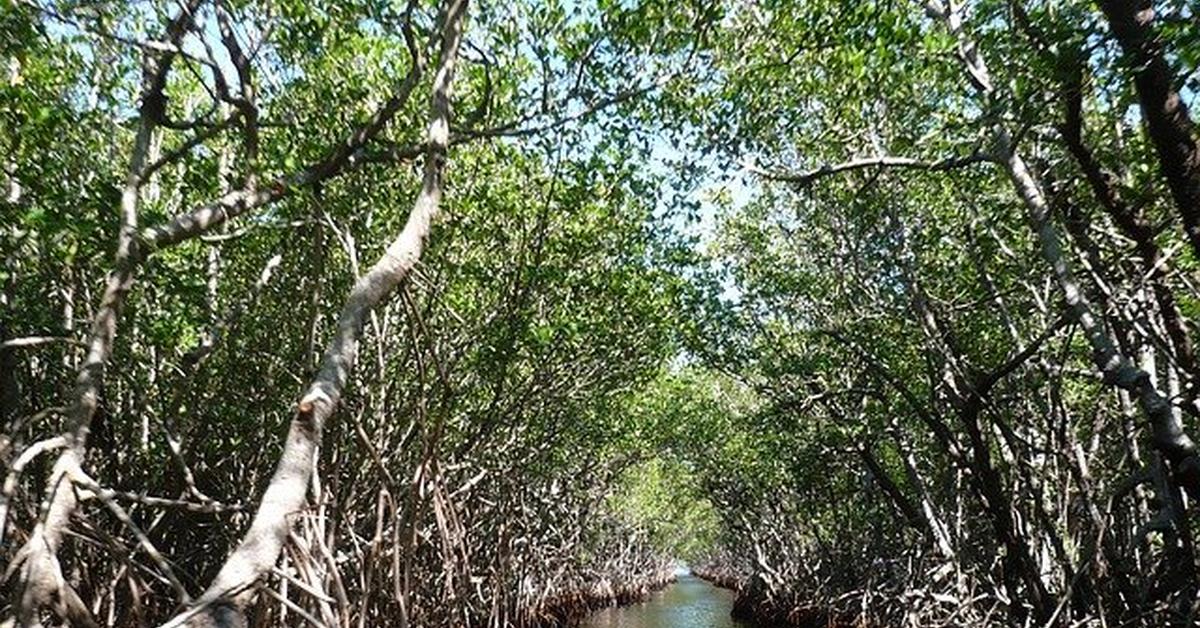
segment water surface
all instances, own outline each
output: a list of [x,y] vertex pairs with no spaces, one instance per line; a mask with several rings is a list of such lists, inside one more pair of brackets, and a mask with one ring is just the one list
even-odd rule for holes
[[734,620],[730,617],[733,600],[733,592],[718,588],[690,574],[678,575],[678,581],[665,589],[655,593],[645,602],[629,606],[603,609],[592,614],[583,624],[583,628],[745,628],[750,625]]

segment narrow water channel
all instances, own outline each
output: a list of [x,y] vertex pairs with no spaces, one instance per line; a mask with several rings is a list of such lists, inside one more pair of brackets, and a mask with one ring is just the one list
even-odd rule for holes
[[583,628],[745,628],[750,625],[735,620],[730,617],[733,601],[733,592],[716,587],[690,574],[678,575],[678,581],[661,591],[656,592],[646,602],[628,606],[604,609],[593,614],[583,624]]

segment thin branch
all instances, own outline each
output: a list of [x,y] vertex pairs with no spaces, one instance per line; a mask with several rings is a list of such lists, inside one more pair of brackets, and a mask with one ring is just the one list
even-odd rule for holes
[[982,376],[974,385],[975,392],[981,397],[987,396],[991,388],[1008,375],[1014,371],[1039,351],[1042,345],[1056,334],[1070,322],[1068,317],[1064,316],[1058,319],[1025,347],[992,371]]
[[318,628],[326,628],[326,625],[310,613],[290,600],[278,593],[268,586],[262,586],[261,590],[298,614],[309,623]]
[[149,181],[152,175],[163,167],[176,161],[192,149],[215,136],[229,127],[242,116],[242,112],[238,110],[219,122],[210,126],[206,126],[180,145],[144,168],[139,178],[142,185]]
[[77,477],[73,478],[75,484],[95,495],[113,514],[122,523],[132,532],[143,549],[170,584],[183,604],[191,601],[190,595],[159,550],[154,545],[147,535],[132,519],[122,506],[114,500],[115,492],[102,487],[80,470]]
[[72,337],[44,336],[28,336],[30,337],[15,338],[0,343],[0,350],[5,350],[35,346],[59,342],[80,346],[84,346],[84,342]]
[[107,490],[107,495],[113,497],[153,507],[178,509],[196,513],[213,513],[236,512],[243,510],[244,506],[238,503],[228,504],[210,499],[206,501],[199,502],[153,496],[142,493],[136,493],[127,491]]
[[933,171],[946,171],[985,162],[995,162],[994,156],[985,151],[976,151],[964,157],[951,157],[932,162],[905,157],[883,156],[856,159],[837,164],[827,164],[813,170],[795,173],[779,172],[764,170],[748,162],[744,164],[746,169],[766,179],[794,184],[798,187],[805,187],[824,177],[857,170],[872,168],[894,168]]
[[598,101],[579,112],[563,116],[541,125],[527,127],[521,126],[538,117],[538,113],[494,127],[476,130],[465,129],[458,131],[461,135],[470,138],[495,137],[520,137],[534,135],[563,126],[574,121],[586,119],[605,109],[631,100],[665,84],[671,77],[665,76],[646,85],[623,91]]

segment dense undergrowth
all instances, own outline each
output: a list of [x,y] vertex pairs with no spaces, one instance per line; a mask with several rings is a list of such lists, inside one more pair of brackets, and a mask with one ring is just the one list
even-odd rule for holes
[[910,1],[678,2],[110,1],[0,0],[0,461],[5,467],[0,505],[0,626],[566,626],[599,606],[633,602],[670,583],[677,559],[737,594],[734,613],[768,623],[801,626],[1189,626],[1198,620],[1194,503],[1200,495],[1200,459],[1189,434],[1199,414],[1195,321],[1200,312],[1200,152],[1191,115],[1200,48],[1196,8],[1183,2]]

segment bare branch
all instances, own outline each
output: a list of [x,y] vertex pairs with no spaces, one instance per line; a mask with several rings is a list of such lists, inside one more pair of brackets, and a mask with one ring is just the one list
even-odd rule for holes
[[91,493],[105,505],[115,517],[131,531],[140,545],[175,591],[181,602],[189,602],[191,597],[166,560],[142,529],[132,519],[122,506],[114,500],[115,492],[100,486],[80,470],[78,477],[74,478],[75,484]]
[[20,348],[30,347],[59,342],[80,346],[85,344],[79,340],[71,337],[47,336],[31,336],[12,339],[0,343],[0,350],[6,350]]
[[883,156],[856,159],[837,164],[826,164],[816,169],[797,173],[776,172],[762,169],[748,162],[744,165],[746,169],[766,179],[794,184],[798,187],[805,187],[824,177],[862,169],[877,168],[890,168],[935,171],[945,171],[996,160],[991,154],[983,151],[976,151],[964,157],[951,157],[935,161],[927,161],[905,157]]
[[192,149],[222,132],[238,120],[242,114],[239,109],[226,118],[215,124],[205,127],[186,140],[182,144],[145,167],[139,177],[141,186],[150,180],[151,176],[163,167],[172,163],[181,158]]

